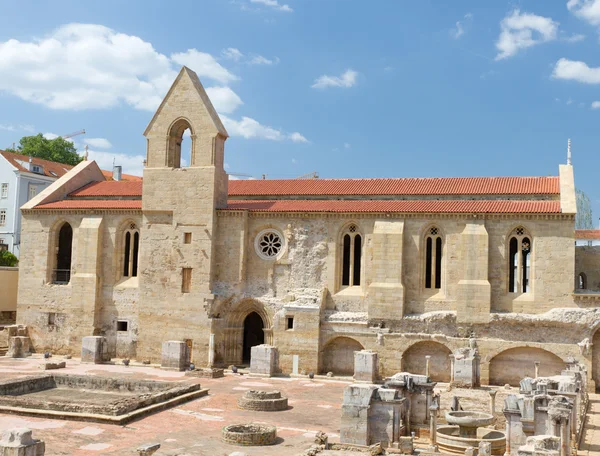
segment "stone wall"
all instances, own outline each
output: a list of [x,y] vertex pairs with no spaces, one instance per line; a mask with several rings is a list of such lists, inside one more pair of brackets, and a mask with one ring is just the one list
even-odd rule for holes
[[575,246],[575,284],[574,286],[577,290],[579,286],[579,282],[578,278],[579,274],[584,274],[586,283],[586,289],[577,291],[584,293],[587,291],[600,291],[600,246]]
[[2,299],[0,305],[0,312],[14,312],[17,308],[17,301],[18,279],[19,269],[15,267],[0,267],[0,290],[2,290]]

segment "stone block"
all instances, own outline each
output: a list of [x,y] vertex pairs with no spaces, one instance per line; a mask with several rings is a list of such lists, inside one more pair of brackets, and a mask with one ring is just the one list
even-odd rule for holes
[[139,447],[136,450],[140,456],[149,456],[153,454],[160,449],[161,445],[160,443],[155,443],[151,444],[146,444]]
[[171,370],[183,371],[187,369],[190,363],[189,356],[189,350],[185,341],[165,341],[162,345],[162,351],[161,368]]
[[528,437],[526,441],[526,445],[519,447],[517,454],[519,456],[558,456],[560,453],[560,438],[558,437],[547,435],[538,435],[536,436]]
[[45,453],[45,445],[43,441],[35,440],[32,437],[32,431],[27,428],[16,428],[3,431],[2,438],[0,441],[0,456],[43,456]]
[[358,382],[376,383],[379,379],[379,366],[378,353],[370,350],[362,350],[354,353],[354,380]]
[[9,344],[8,349],[7,356],[13,358],[22,358],[27,357],[31,355],[30,350],[30,341],[29,337],[21,336],[14,336],[9,338]]
[[406,454],[411,455],[413,454],[414,450],[413,438],[409,436],[401,436],[403,437],[399,437],[398,449],[400,450],[402,454]]
[[477,349],[467,348],[463,348],[454,352],[453,372],[454,384],[463,387],[476,387],[480,386],[480,358]]
[[106,339],[101,336],[87,336],[82,338],[81,362],[86,363],[101,364],[110,360],[110,358],[107,353],[107,346]]
[[250,372],[253,374],[262,374],[271,376],[278,372],[279,366],[279,355],[277,347],[264,344],[262,345],[258,345],[251,348],[251,355]]

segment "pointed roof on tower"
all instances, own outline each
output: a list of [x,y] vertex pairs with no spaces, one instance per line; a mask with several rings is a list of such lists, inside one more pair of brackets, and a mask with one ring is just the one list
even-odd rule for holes
[[182,83],[183,79],[186,78],[191,82],[202,102],[216,130],[222,135],[229,138],[229,136],[204,88],[199,79],[196,73],[187,67],[183,66],[160,105],[144,132],[145,137],[150,131],[155,122],[164,108],[168,103],[177,86]]

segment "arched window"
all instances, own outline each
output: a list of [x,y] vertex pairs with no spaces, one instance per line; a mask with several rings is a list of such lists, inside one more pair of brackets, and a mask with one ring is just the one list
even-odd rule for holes
[[131,223],[125,232],[124,239],[124,250],[123,273],[123,277],[136,277],[138,270],[138,264],[139,240],[140,236],[139,231],[135,223]]
[[72,243],[73,233],[71,225],[65,222],[61,227],[58,234],[58,240],[56,262],[56,268],[54,272],[53,282],[57,284],[66,284],[70,282],[72,251]]
[[440,289],[442,282],[442,265],[443,243],[440,229],[436,227],[432,227],[427,230],[425,238],[425,288],[430,289]]
[[175,168],[179,168],[183,166],[191,166],[194,164],[193,149],[193,136],[191,141],[184,137],[186,130],[191,130],[190,124],[184,119],[179,119],[171,127],[168,137],[168,143],[167,166]]
[[517,227],[511,234],[509,242],[509,292],[514,293],[526,293],[530,291],[530,272],[532,245],[531,237],[523,227]]
[[359,286],[361,278],[362,237],[359,232],[358,228],[355,224],[351,224],[345,230],[342,237],[342,286]]
[[578,276],[578,289],[583,290],[587,289],[587,278],[585,274],[586,273],[580,273]]

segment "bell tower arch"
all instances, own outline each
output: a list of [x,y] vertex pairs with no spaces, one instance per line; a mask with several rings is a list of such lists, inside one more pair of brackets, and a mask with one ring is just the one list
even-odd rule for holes
[[[183,67],[144,132],[147,142],[147,156],[143,179],[142,201],[143,223],[140,229],[143,241],[140,245],[140,308],[138,355],[150,359],[160,359],[161,341],[192,339],[194,355],[202,357],[205,350],[209,332],[208,316],[201,310],[212,300],[213,258],[217,208],[226,207],[228,177],[224,170],[224,143],[229,136],[196,74],[187,67]],[[169,315],[168,325],[157,325],[157,315]],[[187,147],[189,143],[186,131],[190,132],[191,150]],[[183,152],[189,152],[189,158],[182,160]],[[182,152],[182,140],[187,146]]]

